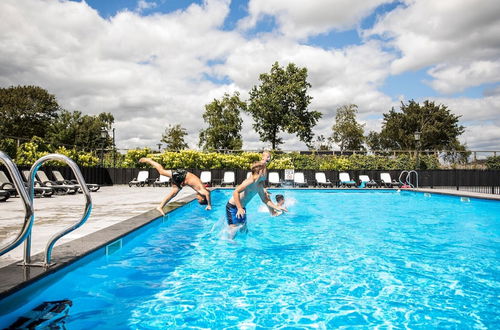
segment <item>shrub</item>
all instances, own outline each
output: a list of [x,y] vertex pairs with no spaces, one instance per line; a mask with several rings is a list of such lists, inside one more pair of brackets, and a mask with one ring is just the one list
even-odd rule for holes
[[490,169],[496,169],[496,170],[500,169],[500,156],[492,156],[487,158],[485,163],[487,168]]

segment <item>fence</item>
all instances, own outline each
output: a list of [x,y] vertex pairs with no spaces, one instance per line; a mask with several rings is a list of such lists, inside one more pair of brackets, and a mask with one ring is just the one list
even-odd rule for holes
[[[491,194],[500,194],[500,170],[424,170],[418,171],[419,177],[419,187],[442,188],[452,189]],[[129,181],[136,177],[139,171],[145,170],[149,171],[149,177],[154,178],[158,177],[157,171],[153,168],[144,169],[124,168],[106,168],[82,167],[81,170],[85,180],[89,183],[97,183],[103,185],[128,184]],[[389,173],[393,179],[398,180],[401,170],[354,170],[352,171],[347,171],[352,179],[358,179],[359,175],[368,175],[372,180],[380,180],[380,173],[384,172]],[[67,178],[72,178],[72,171],[67,167],[45,167],[46,171],[50,178],[51,170],[59,170]],[[315,170],[296,170],[296,172],[302,172],[309,185],[314,186],[315,182]],[[213,183],[217,184],[221,182],[224,172],[229,169],[218,169],[216,170],[211,170]],[[327,170],[322,171],[331,182],[337,182],[339,177],[339,171]],[[238,183],[243,181],[247,176],[248,170],[238,169],[234,169],[236,181]],[[187,169],[191,172],[199,176],[202,170],[200,169]],[[271,170],[279,173],[280,178],[284,178],[284,170]],[[29,167],[20,167],[21,170],[25,169],[29,169]]]

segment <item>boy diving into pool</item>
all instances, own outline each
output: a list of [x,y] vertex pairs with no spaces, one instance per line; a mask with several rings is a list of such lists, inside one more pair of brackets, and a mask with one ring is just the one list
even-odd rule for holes
[[231,239],[235,237],[238,231],[247,231],[246,216],[246,206],[255,195],[258,194],[262,202],[270,208],[276,211],[286,211],[286,209],[275,204],[270,200],[264,189],[264,184],[266,176],[266,167],[265,162],[260,161],[253,164],[251,168],[251,175],[236,187],[231,198],[226,205],[226,217],[229,228],[229,238]]
[[211,205],[210,192],[205,187],[199,178],[195,175],[183,169],[178,169],[174,171],[170,170],[165,170],[163,166],[149,158],[142,158],[138,161],[142,163],[147,163],[154,167],[160,174],[171,178],[173,185],[170,193],[165,197],[157,208],[160,213],[164,215],[163,207],[172,199],[173,199],[184,186],[189,186],[197,192],[196,197],[200,205],[207,205],[205,210],[211,210]]

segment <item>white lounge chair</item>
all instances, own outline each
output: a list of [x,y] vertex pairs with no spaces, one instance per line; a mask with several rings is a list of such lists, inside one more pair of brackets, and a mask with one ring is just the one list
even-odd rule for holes
[[249,178],[252,174],[252,172],[247,172],[246,178]]
[[153,186],[168,186],[170,182],[170,177],[164,176],[165,175],[161,175],[153,182]]
[[302,186],[306,187],[308,186],[307,182],[304,177],[304,173],[302,172],[295,172],[294,174],[294,178],[293,183],[294,181],[294,186],[298,186],[300,187]]
[[382,185],[388,188],[391,188],[395,186],[400,187],[401,185],[399,182],[391,178],[390,174],[385,172],[380,174],[380,179],[381,185]]
[[[78,183],[77,180],[66,180],[59,171],[55,170],[51,172],[53,173],[53,175],[55,178],[57,183],[62,184],[74,185],[78,185],[78,188],[80,188]],[[101,185],[95,184],[86,183],[86,184],[88,188],[91,192],[95,192],[99,190]]]
[[317,185],[326,187],[331,186],[333,187],[333,183],[327,179],[325,173],[323,172],[316,172],[315,175],[315,177]]
[[368,175],[359,175],[360,185],[359,187],[362,188],[368,187],[369,188],[373,187],[377,187],[378,185],[375,181],[370,179]]
[[227,185],[231,185],[234,186],[235,182],[235,173],[232,171],[225,171],[224,174],[221,184],[221,186]]
[[340,186],[345,187],[354,187],[356,186],[356,182],[350,178],[349,174],[346,172],[342,172],[340,173],[339,174],[339,181]]
[[269,186],[275,185],[276,187],[281,185],[281,182],[279,177],[279,173],[277,172],[269,172],[268,176],[268,180]]
[[36,174],[36,175],[38,179],[42,184],[42,186],[53,188],[56,193],[65,194],[75,194],[78,190],[80,185],[59,183],[58,182],[50,180],[46,174],[43,170],[38,170]]
[[136,178],[135,178],[128,183],[130,188],[132,185],[136,185],[137,187],[142,186],[142,187],[146,184],[148,183],[149,175],[149,171],[139,171],[139,172]]
[[211,172],[209,171],[202,171],[200,175],[200,179],[203,184],[206,185],[210,186],[212,181],[211,174]]

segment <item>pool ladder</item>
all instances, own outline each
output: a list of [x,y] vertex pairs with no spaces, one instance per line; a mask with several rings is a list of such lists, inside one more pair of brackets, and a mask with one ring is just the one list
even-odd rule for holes
[[[55,244],[59,239],[78,228],[85,223],[90,215],[92,207],[92,202],[89,189],[86,184],[78,165],[66,156],[59,154],[49,154],[38,159],[33,165],[30,170],[30,175],[27,187],[24,184],[23,180],[17,167],[9,156],[0,150],[0,161],[4,164],[8,171],[15,187],[23,202],[25,213],[24,222],[21,230],[15,238],[4,246],[0,248],[0,256],[4,255],[24,242],[24,257],[20,265],[25,266],[49,267],[52,266],[51,259],[52,251]],[[40,263],[32,263],[31,258],[31,233],[35,218],[34,207],[34,193],[35,177],[38,170],[44,162],[54,160],[65,162],[71,168],[84,195],[86,200],[85,207],[82,217],[78,222],[68,227],[53,235],[47,243],[44,254],[44,261]]]
[[[419,187],[418,178],[418,172],[414,170],[406,171],[408,170],[403,170],[400,174],[398,179],[401,184],[410,186],[412,188],[417,188]],[[415,184],[412,183],[412,174],[414,174],[415,180]],[[406,174],[404,181],[401,181],[405,174]]]

